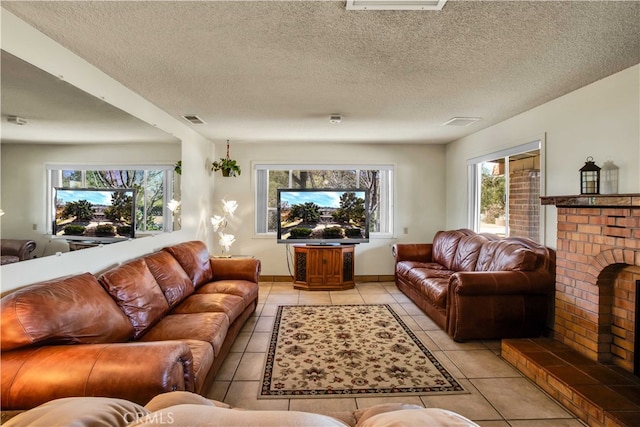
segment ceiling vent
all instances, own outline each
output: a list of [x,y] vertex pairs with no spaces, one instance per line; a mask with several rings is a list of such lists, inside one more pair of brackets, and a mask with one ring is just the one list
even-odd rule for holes
[[207,124],[201,118],[196,115],[182,115],[181,117],[193,124]]
[[444,123],[442,124],[445,126],[454,126],[463,127],[471,125],[481,120],[481,118],[473,117],[455,117]]
[[430,11],[438,11],[443,8],[447,0],[347,0],[346,5],[346,10],[407,10]]

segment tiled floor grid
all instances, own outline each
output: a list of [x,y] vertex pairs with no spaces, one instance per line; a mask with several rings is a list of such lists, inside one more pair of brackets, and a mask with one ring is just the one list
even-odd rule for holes
[[[291,283],[271,283],[260,283],[259,303],[255,315],[250,318],[236,340],[206,397],[223,401],[235,407],[252,409],[291,410],[327,413],[365,408],[379,403],[400,402],[447,409],[459,413],[484,427],[578,427],[584,424],[518,371],[500,357],[501,341],[479,341],[457,344],[390,282],[375,282],[359,283],[353,290],[339,291],[295,291]],[[449,371],[464,385],[469,394],[432,396],[316,398],[308,399],[257,399],[262,370],[278,305],[310,305],[314,304],[389,304]]]

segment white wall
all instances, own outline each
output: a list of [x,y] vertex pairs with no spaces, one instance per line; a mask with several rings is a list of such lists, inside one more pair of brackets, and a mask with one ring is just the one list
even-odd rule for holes
[[[251,254],[261,259],[264,275],[288,275],[286,244],[276,244],[275,235],[268,237],[254,235],[254,223],[255,177],[251,167],[256,163],[329,164],[395,164],[394,201],[394,224],[393,237],[381,238],[372,237],[368,244],[361,244],[356,247],[356,275],[393,275],[393,258],[391,254],[391,245],[396,242],[425,242],[430,240],[436,232],[443,227],[445,222],[444,213],[444,146],[438,145],[339,144],[328,144],[287,143],[279,144],[231,143],[231,158],[238,160],[242,169],[242,175],[234,178],[223,178],[218,171],[213,199],[214,211],[220,209],[220,199],[225,198],[239,201],[237,217],[228,227],[226,231],[237,236],[231,252],[238,254]],[[217,153],[225,153],[224,142],[217,147]],[[408,235],[403,234],[404,227],[408,227]]]
[[90,64],[25,23],[5,10],[1,8],[1,48],[6,51],[54,75],[63,76],[66,81],[93,95],[101,98],[124,111],[175,136],[182,142],[181,156],[183,163],[182,188],[182,231],[138,239],[124,243],[66,253],[61,256],[48,257],[7,265],[0,267],[0,285],[3,293],[37,281],[88,271],[94,273],[99,272],[120,262],[151,252],[169,244],[192,239],[210,240],[206,225],[210,212],[210,189],[214,180],[206,166],[212,156],[213,145],[209,141],[193,131],[181,121],[153,105]]
[[[546,195],[579,195],[579,171],[588,156],[592,156],[600,167],[607,160],[612,160],[619,168],[619,193],[640,193],[640,64],[620,72],[493,126],[447,145],[446,150],[446,181],[447,185],[446,204],[446,228],[459,228],[467,225],[467,159],[546,136]],[[545,220],[545,244],[555,249],[557,234],[557,215],[555,206],[548,206],[544,208]]]

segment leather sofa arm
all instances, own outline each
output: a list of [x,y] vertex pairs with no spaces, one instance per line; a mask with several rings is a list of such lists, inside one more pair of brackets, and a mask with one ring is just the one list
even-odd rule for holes
[[432,262],[432,243],[424,243],[410,244],[406,243],[402,244],[399,243],[392,246],[392,253],[396,262],[407,261]]
[[213,272],[213,277],[212,281],[221,280],[244,280],[258,283],[259,277],[261,270],[261,265],[260,260],[252,258],[211,258],[211,265]]
[[32,240],[16,239],[1,239],[0,243],[1,247],[0,251],[2,255],[10,255],[17,256],[19,259],[21,261],[30,259],[31,254],[36,247],[36,243]]
[[469,296],[492,295],[546,294],[553,293],[555,285],[553,277],[546,271],[542,270],[535,271],[494,271],[458,272],[453,274],[450,279],[449,286],[449,295],[455,294]]
[[181,341],[163,341],[159,342],[140,342],[46,346],[3,352],[1,356],[1,409],[29,409],[56,398],[75,396],[105,396],[126,399],[143,405],[157,394],[177,390],[194,391],[193,356],[187,344]]

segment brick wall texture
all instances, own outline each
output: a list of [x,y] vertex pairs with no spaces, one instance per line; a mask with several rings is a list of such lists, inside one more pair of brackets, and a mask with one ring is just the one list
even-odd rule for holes
[[633,355],[635,331],[635,305],[637,289],[636,281],[640,279],[640,208],[558,207],[558,232],[554,337],[594,360],[616,364],[629,371],[633,371]]

